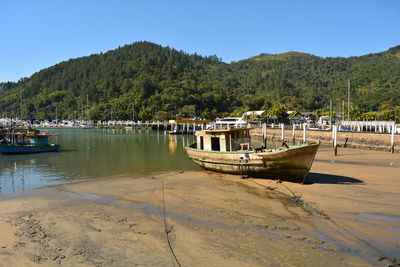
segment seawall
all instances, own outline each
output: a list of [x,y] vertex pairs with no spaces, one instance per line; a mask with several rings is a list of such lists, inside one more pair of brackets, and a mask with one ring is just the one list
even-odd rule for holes
[[[337,132],[337,144],[342,147],[344,146],[348,147],[368,149],[372,150],[391,151],[391,134],[385,133],[352,132]],[[306,130],[306,141],[320,141],[321,143],[332,144],[332,131],[314,130]],[[270,139],[281,140],[282,129],[278,128],[267,128],[267,138]],[[293,129],[284,129],[284,139],[288,141],[293,141]],[[396,134],[394,142],[394,152],[400,152],[400,135]],[[262,129],[253,129],[251,132],[252,137],[262,139]],[[303,130],[297,129],[295,131],[295,139],[297,143],[303,139]]]

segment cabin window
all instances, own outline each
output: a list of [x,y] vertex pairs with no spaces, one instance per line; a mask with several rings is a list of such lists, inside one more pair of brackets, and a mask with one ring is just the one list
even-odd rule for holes
[[200,136],[200,149],[203,150],[204,148],[204,140],[203,136]]
[[240,144],[241,148],[240,150],[248,150],[250,148],[250,144],[248,143],[242,143]]
[[220,141],[219,137],[211,137],[211,150],[216,151],[220,151]]

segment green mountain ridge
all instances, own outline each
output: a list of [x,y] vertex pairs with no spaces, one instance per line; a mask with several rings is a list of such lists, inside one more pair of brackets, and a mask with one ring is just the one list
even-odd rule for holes
[[389,106],[400,106],[400,45],[383,52],[348,58],[334,57],[325,58],[293,51],[280,54],[262,54],[251,58],[228,64],[220,61],[217,56],[201,56],[147,42],[137,42],[107,52],[68,60],[42,70],[16,83],[1,83],[0,100],[0,112],[13,112],[24,117],[47,118],[73,118],[102,120],[111,119],[123,119],[160,120],[184,116],[188,117],[199,116],[212,119],[217,116],[238,115],[247,110],[269,109],[278,103],[283,104],[287,109],[304,110],[327,109],[331,99],[335,110],[339,110],[343,103],[347,98],[347,80],[351,81],[351,93],[352,105],[356,105],[365,110],[378,110],[383,103]]

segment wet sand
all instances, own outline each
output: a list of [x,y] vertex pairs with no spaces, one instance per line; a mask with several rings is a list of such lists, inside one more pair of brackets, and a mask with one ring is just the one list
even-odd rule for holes
[[0,266],[180,266],[385,266],[394,262],[389,259],[400,258],[400,154],[352,149],[339,149],[339,156],[334,157],[330,148],[322,147],[318,153],[306,185],[261,179],[242,179],[238,176],[225,175],[206,171],[158,173],[142,175],[128,175],[42,188],[19,194],[4,195],[0,201]]

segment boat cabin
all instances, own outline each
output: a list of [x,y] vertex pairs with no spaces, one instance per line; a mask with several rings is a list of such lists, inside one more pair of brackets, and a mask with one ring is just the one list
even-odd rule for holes
[[29,144],[34,145],[48,145],[48,138],[51,134],[46,132],[41,134],[35,133],[30,133],[16,132],[15,135],[16,144],[19,145],[25,145]]
[[251,128],[230,128],[226,129],[222,129],[210,130],[198,131],[195,133],[197,142],[197,149],[203,150],[220,151],[224,152],[229,151],[235,151],[246,150],[250,149],[250,143],[251,141],[249,132]]

